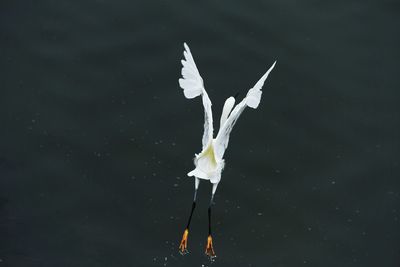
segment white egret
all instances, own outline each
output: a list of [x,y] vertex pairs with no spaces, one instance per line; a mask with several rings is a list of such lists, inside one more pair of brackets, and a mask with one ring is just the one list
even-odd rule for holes
[[191,99],[198,96],[202,96],[205,117],[204,130],[202,141],[202,150],[200,154],[196,154],[194,161],[195,168],[186,175],[195,177],[195,189],[192,207],[188,222],[179,247],[179,251],[183,254],[187,253],[187,243],[190,224],[193,212],[196,206],[196,197],[198,188],[200,183],[200,179],[209,180],[212,184],[212,191],[211,198],[208,210],[209,230],[205,254],[212,258],[216,257],[213,246],[211,227],[211,208],[216,190],[221,178],[221,173],[224,166],[224,153],[228,145],[230,133],[234,125],[241,114],[247,106],[255,109],[258,107],[262,93],[261,89],[265,81],[275,65],[276,61],[273,64],[255,85],[254,87],[250,89],[242,101],[234,107],[235,103],[235,98],[231,96],[225,102],[220,120],[220,127],[217,135],[214,139],[213,132],[213,120],[211,102],[204,86],[203,80],[194,61],[193,57],[187,44],[184,42],[184,58],[181,62],[183,66],[181,73],[183,78],[179,79],[179,84],[186,98]]

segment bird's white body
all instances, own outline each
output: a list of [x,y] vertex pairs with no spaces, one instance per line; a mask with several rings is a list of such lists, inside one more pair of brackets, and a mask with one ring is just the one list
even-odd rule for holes
[[186,98],[190,99],[201,95],[202,97],[205,114],[204,132],[202,142],[202,151],[196,155],[194,161],[195,169],[189,172],[187,176],[193,176],[202,179],[208,180],[216,186],[219,183],[224,165],[224,161],[223,157],[228,144],[231,131],[234,125],[244,109],[248,106],[254,109],[258,108],[262,93],[261,89],[270,72],[275,67],[275,62],[256,84],[254,87],[249,90],[245,98],[235,106],[235,97],[229,97],[225,102],[220,120],[220,127],[217,135],[214,139],[213,132],[213,119],[211,105],[212,105],[204,86],[203,80],[200,75],[189,48],[185,42],[184,46],[185,48],[184,54],[185,60],[181,61],[183,66],[182,71],[183,78],[179,79],[179,83],[183,91]]
[[188,176],[194,176],[198,178],[203,179],[210,180],[211,183],[215,183],[219,182],[221,175],[222,170],[224,166],[224,159],[218,159],[215,154],[214,148],[215,144],[215,139],[212,139],[209,144],[200,154],[196,154],[195,158],[194,163],[196,167],[195,169],[188,173]]

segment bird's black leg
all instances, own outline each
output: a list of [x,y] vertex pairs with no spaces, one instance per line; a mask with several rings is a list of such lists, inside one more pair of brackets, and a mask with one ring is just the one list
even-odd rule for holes
[[217,184],[213,184],[212,194],[211,196],[210,203],[208,209],[208,216],[209,228],[209,232],[207,240],[206,251],[205,249],[205,254],[210,257],[211,261],[212,260],[216,257],[216,255],[213,248],[212,231],[211,222],[211,210],[212,206],[214,203],[214,196],[218,183]]
[[194,192],[195,197],[193,201],[191,210],[189,218],[187,224],[186,229],[189,229],[190,224],[194,210],[196,206],[196,199],[197,189],[195,189],[195,194]]
[[208,215],[209,231],[209,236],[213,235],[212,234],[211,225],[211,208],[213,204],[213,201],[214,195],[212,194],[208,209]]
[[183,235],[179,248],[179,252],[183,255],[188,253],[187,246],[187,242],[189,231],[190,224],[194,210],[196,206],[196,200],[198,187],[200,182],[199,178],[196,177],[195,180],[195,186],[194,197],[190,214],[186,228],[183,234]]

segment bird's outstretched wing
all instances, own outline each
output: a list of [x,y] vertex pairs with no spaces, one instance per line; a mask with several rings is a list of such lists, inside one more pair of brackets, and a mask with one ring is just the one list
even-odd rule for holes
[[191,99],[196,97],[202,94],[202,100],[204,108],[205,115],[204,132],[202,140],[203,150],[209,142],[213,137],[213,122],[212,113],[211,102],[205,89],[204,86],[203,80],[197,68],[192,55],[188,46],[185,42],[184,44],[184,49],[185,47],[184,56],[185,59],[181,60],[182,65],[182,69],[181,73],[183,78],[179,79],[180,88],[181,87],[186,98]]
[[234,108],[225,122],[221,127],[216,138],[214,145],[216,156],[221,160],[225,151],[228,146],[230,133],[237,120],[246,107],[247,106],[256,109],[258,106],[261,98],[262,92],[261,90],[263,85],[269,74],[275,66],[276,60],[268,70],[255,85],[254,87],[249,90],[245,98],[238,104]]

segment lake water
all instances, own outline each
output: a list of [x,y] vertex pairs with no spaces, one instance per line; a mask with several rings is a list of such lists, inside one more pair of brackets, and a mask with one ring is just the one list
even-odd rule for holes
[[211,266],[204,254],[207,236],[207,209],[211,188],[210,183],[201,183],[188,242],[190,255],[180,256],[178,246],[190,211],[194,181],[185,174],[193,168],[194,153],[200,152],[203,127],[203,111],[200,99],[186,100],[178,84],[184,40],[189,44],[213,104],[214,121],[218,122],[224,100],[238,91],[242,97],[276,59],[277,64],[266,84],[258,110],[246,109],[234,128],[225,157],[226,166],[216,194],[213,215],[214,248],[218,256],[212,266],[400,266],[400,169],[399,46],[400,7],[397,1],[201,1],[55,1],[38,1],[4,0],[0,5],[0,266],[200,266]]

